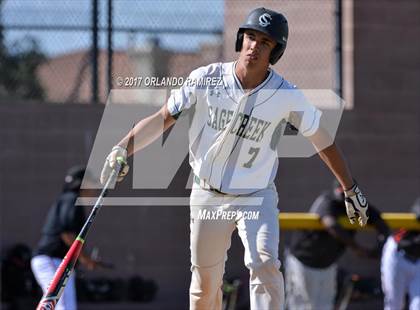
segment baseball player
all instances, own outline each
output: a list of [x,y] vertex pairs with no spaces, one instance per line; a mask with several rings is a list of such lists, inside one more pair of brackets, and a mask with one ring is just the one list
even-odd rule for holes
[[[78,195],[91,194],[88,190],[80,189],[82,181],[85,175],[85,168],[80,166],[76,166],[69,169],[65,177],[63,190],[56,202],[51,207],[48,213],[42,232],[42,236],[35,251],[31,263],[31,268],[38,283],[45,294],[56,271],[71,245],[85,222],[85,216],[83,208],[74,206]],[[59,301],[56,306],[56,310],[77,310],[76,293],[75,276],[74,272],[70,277],[63,293]],[[82,252],[78,260],[89,270],[99,267],[101,263],[90,258],[89,256]]]
[[[181,112],[192,112],[194,117],[189,138],[190,164],[195,177],[190,199],[190,238],[191,260],[190,309],[221,309],[222,301],[221,288],[227,252],[230,246],[232,232],[237,229],[245,250],[244,262],[250,273],[250,299],[251,309],[258,310],[284,309],[284,285],[278,257],[279,235],[278,211],[277,207],[278,197],[274,182],[278,161],[275,142],[276,131],[286,119],[319,149],[319,154],[345,190],[347,211],[350,221],[365,225],[368,219],[367,212],[368,205],[364,196],[356,185],[338,148],[334,143],[321,151],[321,143],[327,139],[327,133],[319,126],[321,112],[305,101],[298,101],[293,108],[286,101],[282,102],[277,95],[281,91],[298,89],[271,68],[284,54],[288,37],[288,22],[282,14],[265,8],[258,8],[250,12],[245,22],[237,32],[236,49],[239,54],[237,61],[226,63],[217,63],[196,69],[189,75],[189,80],[221,79],[221,83],[199,86],[199,83],[187,83],[172,93],[166,104],[155,114],[140,121],[112,150],[108,156],[101,174],[101,183],[105,180],[113,168],[118,157],[126,158],[149,144],[175,123]],[[259,212],[258,218],[250,219],[242,215],[247,211]],[[127,174],[129,166],[125,166],[120,174],[119,181]],[[290,110],[300,111],[300,118],[292,117]],[[232,217],[223,212],[237,215]],[[203,218],[202,214],[213,215]]]
[[[379,257],[381,247],[379,246],[369,249],[358,243],[355,239],[356,231],[343,228],[338,221],[339,217],[345,214],[344,207],[344,194],[340,185],[335,180],[331,191],[323,192],[313,203],[308,212],[318,214],[325,230],[310,230],[300,231],[293,234],[291,246],[285,257],[286,289],[286,303],[288,309],[334,310],[334,302],[337,291],[336,285],[338,261],[348,247],[360,257],[371,258]],[[379,211],[370,203],[369,208],[369,222],[374,227],[377,233],[377,244],[383,245],[387,237],[390,233],[389,228],[380,215]]]
[[[420,231],[411,231],[404,229],[399,229],[396,233],[388,238],[383,250],[382,257],[381,266],[382,286],[384,294],[384,310],[401,310],[404,306],[405,295],[408,293],[409,297],[409,310],[420,309]],[[416,214],[417,221],[420,221],[420,198],[417,198],[412,208],[412,212]]]

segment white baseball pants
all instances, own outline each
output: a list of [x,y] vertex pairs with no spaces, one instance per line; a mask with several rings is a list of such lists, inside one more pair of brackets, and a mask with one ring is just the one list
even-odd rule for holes
[[397,244],[391,235],[388,238],[383,250],[381,265],[382,286],[384,294],[384,310],[399,310],[403,309],[405,295],[408,291],[410,301],[409,308],[411,310],[420,310],[420,259],[415,264],[404,257],[403,253],[399,252],[397,248]]
[[286,256],[285,266],[286,280],[286,291],[287,309],[292,310],[330,310],[334,309],[334,300],[336,293],[336,279],[337,267],[335,263],[329,267],[321,269],[308,267],[303,264],[294,256],[290,252]]
[[[38,283],[41,287],[44,294],[47,290],[49,285],[52,280],[55,273],[62,260],[58,258],[53,258],[46,255],[39,255],[32,258],[31,263],[31,267],[35,277]],[[73,274],[69,277],[65,288],[60,299],[55,308],[55,310],[77,310],[76,293],[75,286],[75,282],[74,271]]]
[[284,283],[282,274],[279,269],[280,263],[278,256],[279,234],[278,211],[277,207],[278,199],[274,185],[250,195],[237,196],[223,195],[201,189],[198,185],[194,184],[190,199],[190,214],[191,218],[190,229],[191,268],[192,276],[190,288],[190,310],[220,310],[222,306],[222,293],[221,289],[227,252],[231,244],[231,236],[236,227],[245,249],[244,262],[250,273],[250,302],[252,310],[284,310]]

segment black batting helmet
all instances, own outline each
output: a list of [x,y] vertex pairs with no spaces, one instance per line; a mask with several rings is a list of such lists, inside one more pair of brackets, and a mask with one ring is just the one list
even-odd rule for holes
[[80,189],[83,179],[85,175],[86,171],[85,167],[81,166],[74,166],[69,169],[66,174],[64,181],[64,191],[77,191]]
[[257,8],[250,12],[245,23],[239,29],[237,33],[236,46],[236,51],[239,52],[242,47],[244,30],[251,29],[265,33],[277,42],[276,47],[272,51],[270,57],[270,62],[273,66],[278,61],[285,51],[288,37],[288,24],[285,16],[279,13],[262,7],[263,8]]

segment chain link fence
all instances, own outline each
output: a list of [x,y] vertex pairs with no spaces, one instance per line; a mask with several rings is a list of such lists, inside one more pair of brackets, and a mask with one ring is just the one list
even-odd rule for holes
[[[92,73],[97,71],[97,97],[99,102],[105,102],[108,92],[108,32],[112,40],[112,87],[116,87],[114,78],[144,75],[161,76],[185,75],[196,66],[221,60],[223,23],[223,1],[205,1],[199,3],[195,1],[97,1],[89,0],[63,1],[39,0],[35,1],[13,0],[2,0],[1,20],[5,51],[10,57],[36,51],[40,56],[32,73],[33,81],[43,90],[33,94],[29,90],[19,93],[11,84],[20,82],[19,78],[15,81],[6,81],[1,89],[4,94],[61,103],[71,102],[92,103],[94,86]],[[95,52],[94,23],[97,19],[97,49]],[[94,9],[97,4],[97,14],[95,18]],[[112,19],[112,24],[107,23]]]
[[185,77],[196,67],[217,61],[232,61],[236,56],[234,50],[237,28],[251,9],[262,6],[283,12],[289,20],[290,28],[289,44],[284,57],[275,67],[287,78],[301,87],[312,88],[337,88],[337,16],[335,0],[236,1],[232,0],[185,1],[77,0],[54,1],[50,0],[1,0],[0,51],[2,75],[0,82],[0,95],[15,98],[23,98],[58,103],[77,103],[106,102],[110,88],[119,88],[118,78],[146,76],[165,77]]

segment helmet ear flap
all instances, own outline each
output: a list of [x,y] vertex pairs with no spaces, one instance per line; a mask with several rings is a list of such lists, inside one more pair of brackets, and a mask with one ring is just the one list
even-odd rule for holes
[[270,57],[270,64],[274,65],[283,55],[286,48],[285,46],[280,43],[277,43],[277,44],[273,49],[271,52]]
[[[284,52],[284,49],[282,47],[282,45],[278,43],[273,49],[271,52],[269,62],[273,65],[280,59]],[[283,52],[282,51],[283,49]]]
[[242,48],[244,33],[243,31],[239,30],[237,33],[237,37],[236,41],[235,50],[236,52],[240,52]]

